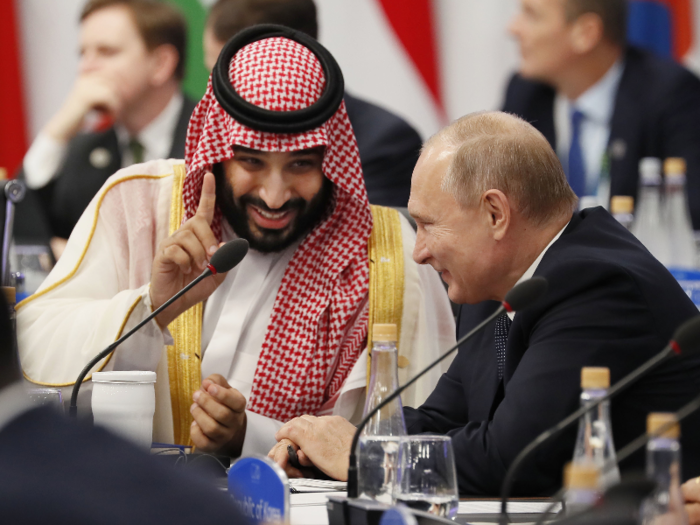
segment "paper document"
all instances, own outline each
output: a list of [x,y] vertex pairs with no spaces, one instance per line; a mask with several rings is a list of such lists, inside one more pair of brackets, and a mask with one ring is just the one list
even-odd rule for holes
[[[497,500],[468,500],[459,502],[458,514],[496,514],[500,513],[501,507],[501,502]],[[507,508],[509,514],[540,514],[546,511],[552,501],[510,501]],[[556,503],[550,512],[557,513],[561,511],[561,503]]]
[[306,478],[293,478],[289,480],[290,488],[292,493],[325,492],[347,491],[347,482],[328,480],[322,480]]

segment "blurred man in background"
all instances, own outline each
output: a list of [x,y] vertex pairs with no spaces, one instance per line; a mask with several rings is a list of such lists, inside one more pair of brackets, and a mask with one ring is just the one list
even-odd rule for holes
[[639,160],[644,157],[683,157],[688,169],[687,189],[694,230],[700,230],[700,86],[700,80],[682,66],[626,44],[626,0],[520,0],[521,10],[511,23],[510,31],[518,40],[521,57],[519,73],[512,78],[507,89],[504,110],[519,115],[530,122],[547,137],[562,161],[570,184],[579,197],[596,196],[607,206],[608,196],[619,195],[637,196]]
[[[344,101],[358,143],[364,178],[370,202],[375,205],[406,207],[410,191],[411,174],[418,158],[422,140],[416,131],[400,117],[380,107],[350,95],[346,91]],[[225,42],[241,30],[253,25],[270,23],[288,26],[317,39],[318,35],[317,10],[313,0],[218,0],[212,7],[207,19],[203,41],[206,66],[211,70]]]
[[79,72],[72,89],[59,110],[40,132],[24,158],[22,175],[28,187],[37,191],[38,200],[32,209],[19,210],[17,237],[31,236],[34,221],[30,214],[45,212],[56,255],[60,255],[64,243],[85,208],[110,175],[122,167],[158,158],[183,158],[186,128],[195,103],[181,94],[180,83],[184,75],[186,24],[181,14],[168,3],[149,0],[89,0],[83,9],[80,18],[80,56]]

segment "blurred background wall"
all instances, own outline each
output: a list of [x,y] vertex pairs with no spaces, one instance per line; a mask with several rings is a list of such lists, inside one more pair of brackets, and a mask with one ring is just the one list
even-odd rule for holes
[[[317,0],[320,20],[320,39],[337,58],[344,72],[348,90],[394,111],[410,121],[426,139],[448,121],[472,111],[499,108],[505,83],[517,64],[517,47],[507,33],[508,21],[518,7],[518,0]],[[0,164],[12,172],[19,163],[26,147],[60,105],[70,88],[76,73],[78,54],[78,15],[85,0],[1,0],[0,5],[0,70],[3,76],[0,89]],[[700,48],[693,29],[700,26],[700,0],[634,0],[645,9],[652,5],[662,10],[641,23],[654,26],[640,28],[657,40],[671,39],[670,49],[660,51],[683,55],[679,58],[700,73]],[[185,91],[198,98],[205,88],[207,73],[202,63],[201,37],[206,11],[213,0],[169,0],[181,8],[190,23],[189,53]],[[672,46],[680,38],[680,52]],[[18,72],[15,79],[11,72],[14,63]]]

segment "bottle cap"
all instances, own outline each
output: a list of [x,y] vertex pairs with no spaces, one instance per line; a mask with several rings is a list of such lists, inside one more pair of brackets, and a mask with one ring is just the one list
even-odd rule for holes
[[599,469],[592,464],[580,463],[570,463],[566,464],[564,470],[564,487],[567,489],[598,489]]
[[664,171],[666,175],[671,177],[678,176],[686,174],[686,163],[685,159],[676,157],[672,157],[666,159],[664,163]]
[[611,198],[611,214],[620,214],[633,213],[634,209],[634,198],[630,196],[626,196],[616,195]]
[[372,328],[372,341],[391,342],[395,342],[398,340],[397,335],[397,328],[396,324],[374,324]]
[[678,439],[680,436],[680,426],[674,414],[670,413],[649,413],[647,420],[647,433],[652,434],[662,427],[668,424],[673,424],[670,428],[661,434],[660,437],[674,439]]
[[583,367],[581,370],[581,389],[607,389],[610,385],[610,372],[608,367]]
[[1,287],[6,300],[10,305],[14,305],[16,302],[16,291],[15,287]]
[[639,165],[640,178],[643,185],[660,185],[662,181],[662,166],[661,159],[653,157],[645,157],[640,160]]

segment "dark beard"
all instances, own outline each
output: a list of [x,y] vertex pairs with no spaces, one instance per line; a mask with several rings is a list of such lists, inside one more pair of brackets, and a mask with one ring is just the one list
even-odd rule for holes
[[[216,201],[219,208],[237,236],[248,241],[252,249],[264,253],[279,252],[290,246],[309,233],[324,217],[329,209],[333,194],[333,183],[324,176],[322,187],[314,197],[308,201],[302,198],[291,199],[278,209],[270,209],[261,198],[248,195],[235,197],[232,188],[225,175],[222,163],[218,163],[213,166],[212,170],[216,180]],[[292,210],[297,210],[295,218],[289,225],[281,229],[268,229],[255,225],[255,232],[251,227],[252,220],[247,211],[247,205],[252,205],[264,211],[277,212]]]

